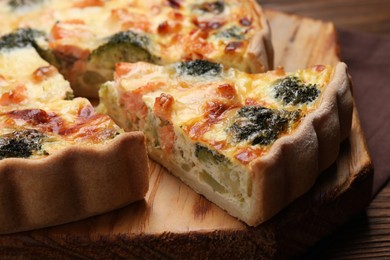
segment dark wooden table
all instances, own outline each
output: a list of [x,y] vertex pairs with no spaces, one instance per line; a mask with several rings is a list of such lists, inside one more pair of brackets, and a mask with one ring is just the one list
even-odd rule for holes
[[292,0],[258,0],[264,8],[270,8],[285,12],[297,14],[310,17],[333,22],[339,28],[356,30],[390,36],[390,0]]
[[[374,259],[383,258],[390,259],[390,184],[387,184],[376,196],[367,210],[344,226],[337,232],[328,238],[322,241],[304,256],[309,259],[363,259],[370,258]],[[381,35],[390,38],[390,0],[293,0],[259,0],[264,8],[270,8],[289,13],[297,14],[314,18],[334,22],[337,28]],[[387,171],[385,175],[390,175]]]

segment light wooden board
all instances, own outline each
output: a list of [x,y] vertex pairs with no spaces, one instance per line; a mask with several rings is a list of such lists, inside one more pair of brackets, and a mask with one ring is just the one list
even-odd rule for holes
[[[151,170],[150,189],[145,200],[135,203],[117,211],[78,222],[40,230],[11,235],[0,236],[0,255],[9,257],[14,255],[43,257],[52,256],[59,258],[77,257],[84,258],[97,257],[110,258],[119,256],[129,258],[229,258],[277,258],[300,254],[317,241],[332,232],[358,212],[364,209],[370,202],[373,172],[371,164],[357,114],[355,109],[353,117],[353,125],[349,139],[341,144],[341,151],[337,162],[322,174],[315,186],[306,194],[297,200],[269,221],[255,228],[251,228],[232,217],[216,206],[197,194],[154,162],[150,161]],[[332,24],[270,11],[266,11],[273,33],[273,38],[275,49],[275,65],[282,65],[288,70],[306,67],[310,65],[328,63],[333,64],[338,61],[336,35]]]

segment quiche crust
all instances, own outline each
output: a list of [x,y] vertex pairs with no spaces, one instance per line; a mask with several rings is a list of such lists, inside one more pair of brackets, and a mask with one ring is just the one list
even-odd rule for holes
[[82,219],[119,208],[135,201],[143,199],[148,189],[148,163],[144,140],[144,136],[141,132],[123,133],[107,145],[89,147],[79,146],[71,146],[61,150],[45,158],[37,159],[8,158],[0,161],[0,219],[0,233],[11,233],[61,224]]
[[[149,156],[154,160],[161,164],[195,190],[225,210],[230,214],[240,219],[249,225],[254,226],[266,221],[312,187],[320,173],[334,162],[338,155],[340,142],[348,136],[351,127],[353,102],[350,82],[347,72],[347,66],[343,63],[339,63],[332,70],[323,92],[319,98],[315,109],[304,116],[297,127],[287,134],[281,136],[273,143],[267,152],[252,159],[246,164],[241,164],[229,156],[229,160],[224,159],[220,152],[212,146],[200,143],[197,139],[192,140],[183,130],[185,126],[178,126],[176,121],[172,126],[176,138],[173,146],[167,146],[163,138],[169,138],[166,134],[159,135],[149,129],[155,128],[163,123],[158,115],[152,111],[167,94],[158,96],[164,89],[142,96],[134,96],[130,99],[142,98],[137,100],[140,114],[133,113],[134,107],[129,110],[127,106],[128,92],[140,93],[145,87],[138,88],[138,74],[125,74],[123,80],[119,77],[115,83],[108,83],[101,90],[101,109],[105,109],[113,117],[116,122],[127,130],[144,129],[147,140]],[[153,71],[153,65],[141,63],[135,65],[128,65],[130,70],[138,71]],[[147,119],[138,125],[138,120],[131,121],[147,109],[140,109],[147,103],[150,108]],[[188,102],[205,98],[192,94]],[[210,164],[210,157],[214,158],[218,162]],[[159,85],[156,83],[147,83],[147,87]],[[157,74],[162,72],[161,68],[155,68]],[[160,128],[166,131],[169,124]],[[178,95],[184,90],[179,88]],[[171,94],[175,102],[175,94]],[[176,101],[181,104],[186,101]],[[166,99],[163,104],[168,104]],[[206,87],[210,83],[204,83]]]
[[248,216],[239,211],[232,215],[244,220],[247,224],[254,226],[269,219],[291,202],[309,190],[314,184],[319,174],[333,163],[338,156],[340,144],[350,133],[352,121],[353,98],[351,92],[351,82],[346,71],[347,67],[345,63],[338,63],[332,79],[323,94],[321,102],[318,108],[307,116],[298,127],[295,132],[288,136],[282,137],[275,142],[270,151],[264,156],[258,158],[250,164],[253,177],[253,198]]
[[69,85],[53,66],[41,59],[33,47],[29,45],[17,47],[4,45],[8,41],[18,40],[18,37],[7,36],[11,38],[0,38],[0,44],[4,44],[0,50],[0,210],[0,234],[17,232],[51,226],[82,219],[116,209],[143,198],[148,190],[148,162],[144,138],[142,132],[125,133],[106,115],[97,114],[89,100],[82,98],[72,98],[72,91]]
[[252,194],[248,208],[244,209],[238,205],[234,204],[232,200],[215,191],[208,183],[197,181],[181,168],[163,159],[165,155],[149,151],[149,155],[156,161],[163,165],[195,190],[225,210],[231,215],[243,221],[250,226],[256,226],[268,220],[300,196],[307,192],[314,184],[320,173],[332,164],[338,156],[340,144],[350,133],[352,121],[353,98],[351,92],[351,84],[347,71],[346,63],[338,63],[333,76],[322,96],[321,102],[314,112],[309,113],[294,132],[276,140],[266,155],[259,157],[250,163],[250,176],[249,184],[252,188]]

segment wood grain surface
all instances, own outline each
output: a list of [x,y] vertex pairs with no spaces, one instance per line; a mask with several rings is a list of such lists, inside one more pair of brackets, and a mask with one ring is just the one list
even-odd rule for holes
[[[390,259],[390,184],[388,183],[375,198],[370,205],[367,211],[350,221],[333,235],[325,239],[304,256],[308,259]],[[341,1],[335,0],[259,0],[263,7],[286,12],[334,22],[338,29],[345,29],[354,31],[358,33],[371,33],[377,36],[390,36],[390,0],[345,0]],[[365,92],[362,88],[361,93]]]
[[349,29],[380,34],[390,36],[390,0],[292,0],[258,0],[264,8],[270,8],[289,13],[291,13],[332,22],[340,29]]
[[[366,207],[371,199],[371,192],[373,172],[356,110],[354,110],[353,125],[349,139],[342,143],[339,157],[336,163],[322,174],[315,186],[310,192],[301,197],[269,221],[254,228],[248,227],[193,191],[158,165],[151,161],[151,170],[150,189],[145,200],[108,214],[65,225],[29,232],[0,236],[0,256],[5,257],[15,256],[28,258],[32,256],[39,258],[44,257],[67,258],[111,258],[115,257],[136,258],[225,258],[229,259],[258,258],[284,258],[302,254],[320,239],[336,230],[341,225]],[[336,35],[332,24],[270,11],[267,12],[271,26],[283,25],[283,29],[274,35],[276,58],[277,64],[290,69],[328,62],[334,64],[337,60]],[[300,48],[295,47],[294,41],[299,42]],[[354,199],[359,195],[359,200]]]

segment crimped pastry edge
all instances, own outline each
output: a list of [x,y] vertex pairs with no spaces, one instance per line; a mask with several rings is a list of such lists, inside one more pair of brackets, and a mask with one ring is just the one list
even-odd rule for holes
[[233,216],[252,226],[256,226],[266,221],[275,215],[293,201],[308,191],[314,184],[321,172],[334,163],[338,155],[341,142],[349,135],[352,123],[353,100],[351,90],[351,83],[347,71],[347,65],[341,62],[336,65],[331,79],[321,97],[320,103],[316,110],[306,116],[294,132],[275,141],[270,150],[267,154],[254,160],[249,166],[252,177],[252,194],[249,207],[244,209],[230,202],[222,195],[214,192],[209,185],[196,181],[180,168],[162,159],[164,154],[154,153],[148,153],[154,160],[163,165],[171,172],[193,188],[196,192],[201,194]]
[[0,161],[0,234],[31,230],[79,220],[116,209],[138,200],[143,199],[148,189],[149,181],[149,169],[144,137],[143,133],[139,132],[123,133],[108,144],[96,147],[70,146],[45,158],[37,159],[6,158]]
[[351,89],[351,83],[347,71],[347,65],[341,62],[336,65],[333,76],[322,96],[321,102],[315,111],[307,115],[295,131],[290,135],[278,139],[266,155],[255,160],[250,165],[253,176],[253,198],[248,215],[243,215],[239,212],[235,212],[236,216],[251,226],[255,226],[269,219],[294,200],[309,190],[314,184],[320,172],[330,166],[338,157],[340,142],[347,138],[350,132],[352,122],[353,100]]

